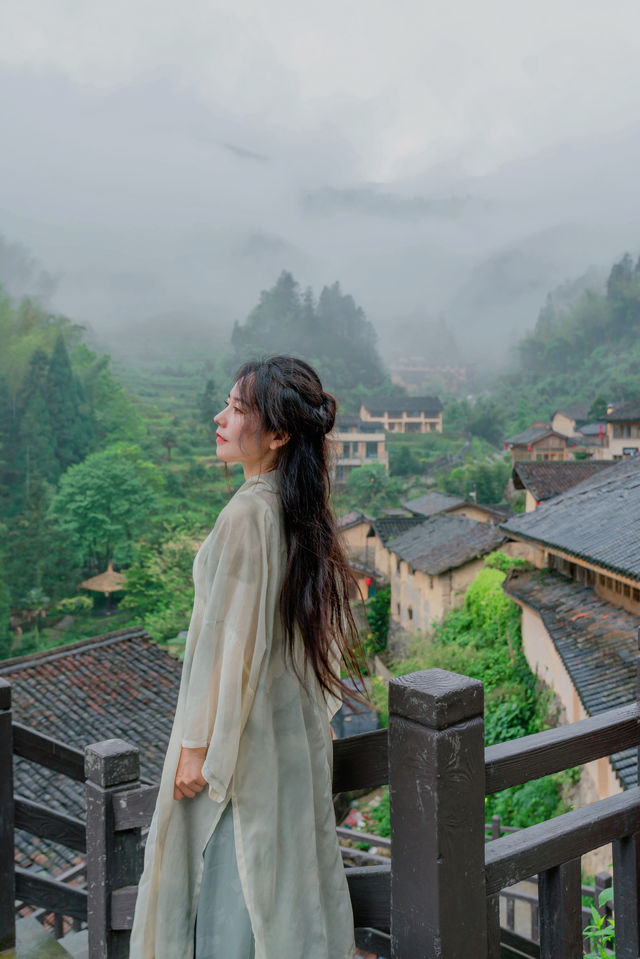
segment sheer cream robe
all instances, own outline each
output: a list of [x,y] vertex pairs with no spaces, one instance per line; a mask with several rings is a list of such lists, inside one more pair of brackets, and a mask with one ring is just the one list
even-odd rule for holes
[[[326,702],[311,679],[308,694],[284,661],[279,597],[287,556],[276,472],[249,479],[224,509],[194,561],[195,597],[175,718],[163,771],[157,803],[148,838],[131,940],[130,959],[188,959],[193,956],[193,934],[202,868],[202,853],[227,802],[232,801],[238,866],[256,943],[256,959],[347,959],[354,955],[352,911],[336,835],[331,786],[331,743]],[[203,772],[209,786],[193,799],[173,800],[173,783],[181,746],[208,746]]]

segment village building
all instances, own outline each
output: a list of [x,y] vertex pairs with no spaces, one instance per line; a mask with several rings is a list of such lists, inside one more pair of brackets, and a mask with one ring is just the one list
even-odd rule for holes
[[339,483],[346,481],[352,469],[371,463],[380,463],[388,472],[389,460],[386,445],[386,433],[373,422],[365,422],[357,417],[342,416],[337,419],[336,425],[330,436],[334,458],[334,480]]
[[371,398],[363,401],[360,410],[360,417],[362,421],[379,424],[386,431],[400,434],[415,433],[443,432],[442,405],[437,396],[416,397],[398,396]]
[[551,428],[556,432],[568,437],[573,437],[579,434],[582,427],[592,421],[589,414],[592,404],[588,402],[577,402],[562,409],[556,410],[553,415],[551,421]]
[[553,429],[549,424],[542,421],[536,421],[526,430],[507,438],[504,445],[511,453],[513,463],[524,461],[564,461],[570,457],[568,450],[567,437]]
[[610,466],[609,462],[590,460],[576,460],[563,462],[518,462],[514,467],[512,476],[514,488],[518,491],[525,490],[525,511],[530,512],[542,503],[570,489],[601,470]]
[[426,633],[452,609],[461,605],[467,588],[483,566],[483,557],[500,547],[506,540],[505,534],[491,524],[475,521],[465,516],[442,513],[433,516],[388,541],[387,548],[391,555],[391,620],[394,627],[409,632],[421,630]]
[[606,436],[607,458],[615,460],[638,454],[640,450],[640,398],[618,406],[604,417],[606,424]]
[[[522,608],[522,632],[525,655],[532,669],[555,692],[567,722],[577,721],[635,700],[636,691],[637,630],[640,624],[640,457],[632,457],[598,472],[569,490],[547,501],[534,511],[508,520],[502,527],[506,534],[530,548],[530,559],[541,572],[516,572],[508,578],[504,589]],[[587,765],[582,782],[583,798],[603,798],[636,783],[635,749]]]
[[512,511],[508,504],[481,504],[470,502],[459,497],[433,491],[416,498],[403,502],[403,506],[413,515],[426,518],[435,514],[445,512],[451,514],[463,515],[480,522],[495,523],[504,521]]

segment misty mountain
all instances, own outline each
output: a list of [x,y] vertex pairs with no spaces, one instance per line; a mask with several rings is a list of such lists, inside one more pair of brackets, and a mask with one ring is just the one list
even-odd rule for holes
[[461,358],[499,365],[514,340],[533,325],[549,291],[592,267],[603,270],[626,250],[636,255],[640,246],[640,196],[636,185],[640,156],[640,132],[635,126],[615,136],[562,144],[541,154],[526,156],[484,176],[467,177],[443,167],[377,184],[365,180],[354,148],[332,131],[296,133],[255,116],[233,116],[166,77],[147,77],[108,89],[81,86],[61,77],[5,71],[0,76],[0,111],[6,143],[0,187],[1,230],[10,244],[26,248],[33,265],[22,275],[4,249],[5,271],[0,277],[18,295],[27,289],[49,298],[52,307],[113,340],[112,329],[147,330],[162,316],[226,338],[233,324],[246,318],[258,296],[282,270],[292,270],[304,288],[338,280],[363,307],[378,332],[386,357],[426,354],[430,332],[409,323],[405,338],[397,335],[402,316],[444,317],[460,345]]

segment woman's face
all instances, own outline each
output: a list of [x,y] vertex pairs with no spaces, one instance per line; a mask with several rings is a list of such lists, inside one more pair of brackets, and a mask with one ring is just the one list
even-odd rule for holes
[[225,408],[213,418],[218,428],[216,434],[216,450],[218,457],[227,463],[238,462],[243,464],[245,479],[272,470],[278,447],[283,444],[274,433],[259,431],[257,413],[248,410],[241,399],[237,382],[230,392]]

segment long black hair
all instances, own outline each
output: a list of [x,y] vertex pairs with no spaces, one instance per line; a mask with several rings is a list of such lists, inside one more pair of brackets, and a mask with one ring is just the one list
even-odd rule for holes
[[[280,601],[286,651],[294,669],[298,669],[296,650],[299,634],[304,647],[304,669],[311,667],[322,690],[328,694],[341,696],[345,690],[333,667],[336,656],[340,658],[348,676],[362,688],[358,659],[358,635],[349,600],[353,576],[343,550],[329,502],[331,487],[329,468],[329,447],[327,436],[335,423],[336,399],[324,390],[317,374],[311,366],[302,360],[287,356],[274,356],[262,360],[246,362],[237,372],[236,377],[241,398],[248,411],[257,413],[258,430],[275,433],[288,439],[276,452],[275,466],[280,472],[280,489],[287,546],[287,561]],[[307,676],[298,676],[304,683]]]

